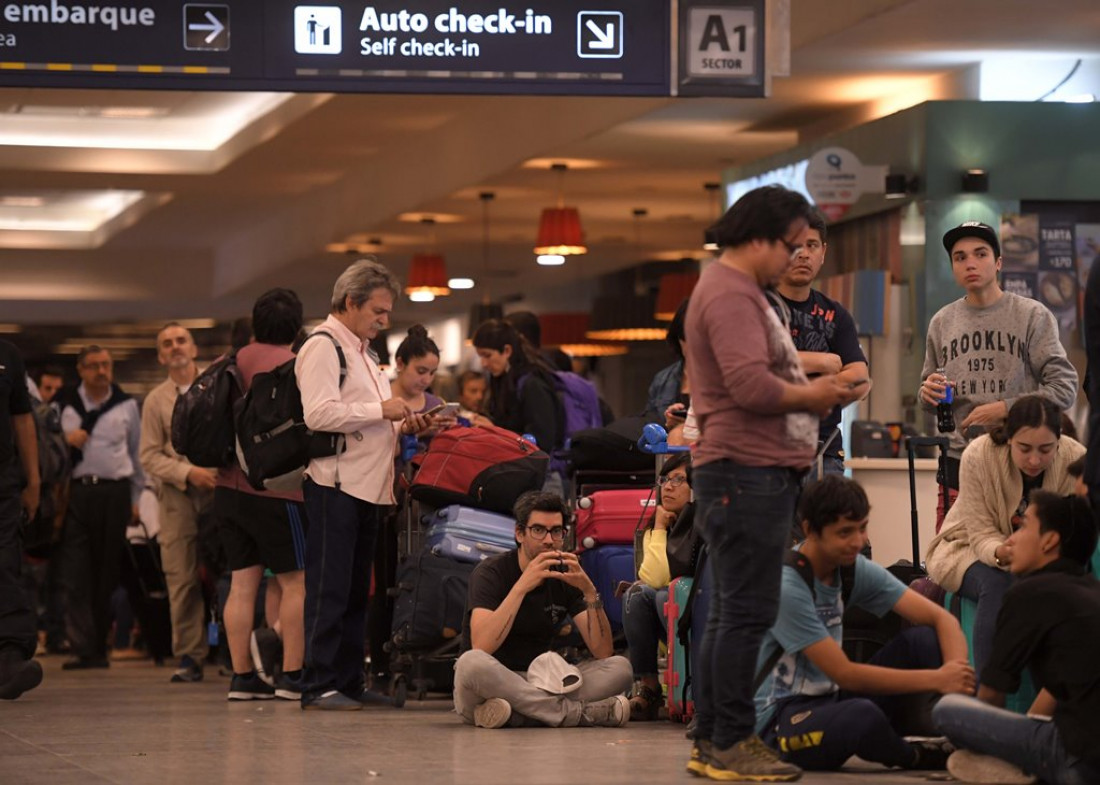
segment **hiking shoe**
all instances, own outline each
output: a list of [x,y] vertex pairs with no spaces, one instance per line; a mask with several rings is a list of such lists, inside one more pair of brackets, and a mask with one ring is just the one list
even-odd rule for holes
[[229,701],[262,700],[275,698],[276,690],[259,679],[256,671],[245,674],[233,674],[227,697]]
[[957,750],[947,759],[947,770],[957,781],[973,783],[994,783],[998,785],[1030,785],[1037,782],[1037,777],[1028,774],[1013,764],[1001,759],[967,750]]
[[621,727],[626,725],[630,718],[630,705],[628,699],[622,695],[617,695],[603,700],[584,703],[580,725],[587,726]]
[[706,767],[710,760],[712,749],[711,741],[699,739],[694,742],[686,768],[688,772],[697,777],[706,777]]
[[13,663],[12,667],[8,670],[9,676],[0,686],[0,699],[7,700],[13,700],[19,697],[24,693],[36,687],[43,681],[43,671],[41,665],[37,660],[32,659],[17,663]]
[[910,768],[914,770],[929,770],[933,771],[946,769],[949,756],[955,752],[955,748],[946,737],[910,737],[905,740],[916,753],[916,761]]
[[300,700],[303,687],[303,678],[300,672],[297,678],[292,678],[284,673],[279,673],[275,680],[274,691],[275,697],[288,700]]
[[274,630],[268,627],[253,629],[250,638],[250,650],[255,669],[261,680],[274,687],[276,677],[281,671],[283,652],[282,641]]
[[301,709],[306,710],[339,711],[351,711],[362,710],[363,706],[360,702],[336,690],[330,690],[318,696],[311,696],[303,695],[301,699]]
[[660,690],[651,687],[641,682],[636,682],[633,692],[633,696],[630,700],[630,722],[652,721],[657,720],[663,696]]
[[181,658],[179,667],[170,678],[170,682],[175,683],[193,683],[202,681],[203,677],[203,670],[202,665],[198,663],[188,655],[185,655]]
[[764,744],[757,736],[753,735],[725,749],[712,748],[705,770],[706,775],[712,779],[721,781],[786,782],[798,780],[803,772],[799,767],[781,760],[777,752]]
[[489,729],[499,729],[507,724],[512,714],[512,707],[507,701],[501,698],[490,698],[475,708],[474,713],[474,723],[477,727]]

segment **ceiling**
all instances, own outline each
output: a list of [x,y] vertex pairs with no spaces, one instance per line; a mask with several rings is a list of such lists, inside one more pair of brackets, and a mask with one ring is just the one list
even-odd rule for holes
[[[702,230],[719,208],[703,184],[720,180],[722,170],[926,100],[977,97],[976,64],[993,57],[1100,57],[1100,4],[1093,0],[1060,0],[1054,5],[983,0],[791,0],[790,77],[776,77],[768,99],[677,99],[455,96],[230,94],[147,91],[0,89],[0,214],[45,214],[46,208],[94,190],[143,192],[97,229],[59,240],[46,229],[0,232],[0,322],[26,325],[196,318],[230,319],[248,312],[255,295],[276,284],[298,290],[312,317],[325,313],[332,282],[351,257],[333,247],[372,251],[402,277],[413,253],[434,247],[446,255],[450,275],[474,277],[478,288],[427,304],[401,303],[397,316],[405,323],[459,314],[484,298],[518,301],[535,310],[587,310],[597,276],[650,260],[698,256]],[[557,268],[537,268],[532,252],[540,210],[557,202],[559,179],[548,167],[559,160],[571,164],[562,181],[566,203],[580,208],[590,252]],[[484,253],[481,191],[496,194],[488,208],[491,245]],[[432,230],[419,222],[423,215],[440,217]]]

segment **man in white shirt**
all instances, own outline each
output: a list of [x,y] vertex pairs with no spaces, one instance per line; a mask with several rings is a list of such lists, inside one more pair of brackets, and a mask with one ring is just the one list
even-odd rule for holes
[[[305,570],[306,588],[305,616],[306,658],[301,703],[303,709],[360,710],[365,690],[363,660],[365,639],[365,618],[376,534],[385,506],[393,504],[394,462],[398,431],[415,434],[428,426],[430,418],[412,413],[403,400],[392,396],[389,383],[368,343],[387,327],[400,284],[387,268],[371,258],[353,263],[335,282],[329,316],[317,330],[328,333],[335,341],[317,339],[305,342],[299,352],[295,368],[306,424],[312,431],[343,434],[344,452],[310,460],[303,489],[308,521]],[[337,343],[343,352],[347,371],[342,381]]]

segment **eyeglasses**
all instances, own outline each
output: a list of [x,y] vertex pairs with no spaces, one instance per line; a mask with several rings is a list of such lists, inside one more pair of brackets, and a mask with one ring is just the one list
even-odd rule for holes
[[687,479],[685,475],[667,475],[659,477],[658,484],[663,487],[678,488],[687,482]]
[[565,534],[565,526],[557,526],[550,528],[537,524],[526,526],[528,532],[537,539],[543,539],[549,533],[553,540],[560,540],[564,538]]
[[791,258],[795,257],[801,250],[803,246],[793,244],[781,237],[779,240],[786,248]]

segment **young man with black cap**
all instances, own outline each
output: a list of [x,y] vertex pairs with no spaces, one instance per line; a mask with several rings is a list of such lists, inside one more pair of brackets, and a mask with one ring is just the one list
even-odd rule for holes
[[1057,323],[1052,313],[1040,302],[1003,291],[996,277],[1002,266],[999,239],[993,227],[977,221],[967,221],[948,231],[943,238],[956,282],[967,292],[964,297],[941,308],[929,323],[926,353],[919,394],[924,407],[932,411],[944,397],[947,384],[953,388],[955,431],[951,433],[946,478],[947,485],[957,491],[959,459],[970,439],[1002,423],[1013,402],[1020,396],[1037,393],[1053,400],[1063,411],[1073,406],[1079,378],[1059,339]]
[[[1085,499],[1039,491],[1032,494],[1022,525],[1009,539],[1014,554],[1010,569],[1019,578],[1006,595],[997,622],[992,654],[982,672],[977,699],[959,695],[946,695],[933,710],[933,721],[960,750],[948,759],[948,769],[959,781],[979,783],[1032,783],[1038,778],[1047,783],[1083,785],[1100,782],[1100,749],[1095,742],[1100,734],[1100,663],[1095,654],[1100,644],[1100,584],[1088,570],[1097,542],[1096,521]],[[1005,695],[1018,690],[1023,669],[1028,668],[1040,692],[1026,716],[1003,709]]]

